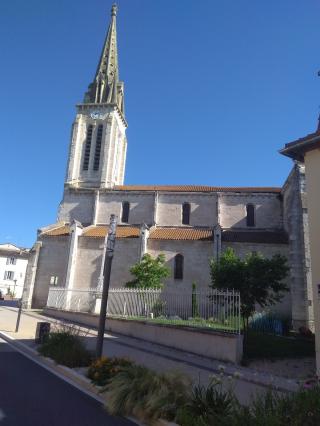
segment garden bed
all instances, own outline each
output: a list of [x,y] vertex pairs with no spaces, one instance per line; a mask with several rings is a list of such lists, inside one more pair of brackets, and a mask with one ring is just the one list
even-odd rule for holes
[[127,316],[126,317],[122,316],[113,316],[108,318],[119,319],[123,319],[127,320],[147,322],[153,324],[168,325],[172,325],[190,327],[197,327],[212,330],[226,332],[237,333],[238,327],[234,324],[233,320],[227,320],[223,323],[212,319],[194,318],[187,319],[158,317],[153,318],[142,316],[131,317]]
[[308,338],[297,336],[292,337],[271,335],[250,331],[244,343],[244,358],[249,360],[252,359],[275,359],[296,358],[315,357],[315,347],[314,338]]

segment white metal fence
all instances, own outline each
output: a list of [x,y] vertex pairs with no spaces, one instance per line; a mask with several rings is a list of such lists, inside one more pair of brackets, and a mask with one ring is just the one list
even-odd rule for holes
[[[240,294],[234,291],[223,291],[213,290],[176,292],[168,289],[160,290],[145,289],[145,290],[117,288],[110,288],[109,293],[107,315],[111,317],[119,317],[129,319],[135,319],[164,324],[185,325],[209,328],[232,333],[240,333]],[[47,307],[75,312],[100,313],[101,291],[94,289],[71,289],[52,287],[49,291]]]

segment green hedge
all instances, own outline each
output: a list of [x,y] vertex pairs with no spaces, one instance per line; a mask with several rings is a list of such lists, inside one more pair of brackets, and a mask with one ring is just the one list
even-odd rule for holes
[[51,332],[47,337],[42,345],[38,349],[39,353],[44,356],[51,358],[59,364],[67,366],[72,368],[77,367],[88,366],[91,361],[91,354],[86,348],[79,336],[72,334],[72,332],[64,331],[60,331],[56,332]]

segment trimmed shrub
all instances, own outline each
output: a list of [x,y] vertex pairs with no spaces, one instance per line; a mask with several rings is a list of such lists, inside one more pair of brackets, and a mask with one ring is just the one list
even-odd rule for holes
[[109,381],[113,377],[125,368],[133,365],[133,362],[125,358],[118,358],[114,357],[112,358],[102,357],[93,361],[88,370],[88,376],[95,385],[101,386],[105,386]]
[[55,332],[51,332],[46,338],[44,343],[38,348],[38,352],[43,356],[51,358],[59,364],[73,368],[74,367],[80,367],[89,365],[91,361],[91,353],[86,349],[85,345],[78,336],[69,331],[57,331]]

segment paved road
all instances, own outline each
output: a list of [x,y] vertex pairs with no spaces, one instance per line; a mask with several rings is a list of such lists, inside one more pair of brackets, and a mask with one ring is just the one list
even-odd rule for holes
[[134,426],[132,422],[122,419],[109,416],[99,402],[75,388],[21,354],[0,338],[0,426],[106,426]]

